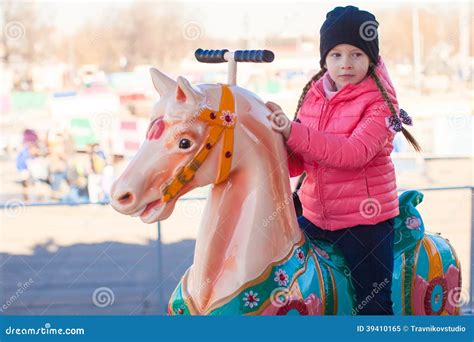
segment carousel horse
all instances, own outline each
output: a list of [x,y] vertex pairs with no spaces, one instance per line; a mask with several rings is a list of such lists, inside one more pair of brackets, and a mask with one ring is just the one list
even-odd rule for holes
[[[252,92],[235,85],[236,61],[268,62],[273,59],[268,51],[197,50],[196,55],[203,62],[229,62],[229,80],[227,84],[210,84],[192,85],[184,76],[174,80],[155,68],[150,70],[153,83],[160,97],[153,110],[146,138],[136,155],[112,187],[111,204],[119,213],[139,217],[144,223],[152,223],[169,218],[180,197],[195,188],[212,184],[197,235],[193,263],[181,278],[169,301],[168,310],[169,315],[348,315],[357,313],[349,271],[341,251],[326,241],[309,239],[298,227],[289,180],[286,149],[282,136],[272,130],[267,117],[270,113],[262,100]],[[459,311],[456,291],[460,291],[461,277],[459,260],[449,242],[437,234],[426,233],[422,219],[416,207],[423,199],[422,192],[408,191],[399,196],[400,214],[395,220],[394,270],[391,288],[395,314],[412,315],[458,315]],[[384,287],[374,283],[374,293]]]

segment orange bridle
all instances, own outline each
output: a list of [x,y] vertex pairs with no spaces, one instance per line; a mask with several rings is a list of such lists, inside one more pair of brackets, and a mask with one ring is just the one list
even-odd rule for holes
[[172,178],[170,182],[163,186],[162,191],[162,202],[168,202],[175,197],[182,189],[182,188],[194,178],[196,172],[204,162],[208,156],[211,150],[219,141],[223,135],[223,142],[219,160],[219,165],[217,178],[214,184],[219,184],[227,180],[231,169],[233,153],[234,129],[237,117],[235,111],[234,97],[228,85],[222,85],[222,90],[219,111],[214,111],[206,107],[201,108],[200,112],[197,118],[207,123],[210,127],[208,135],[205,141],[191,161],[179,168]]

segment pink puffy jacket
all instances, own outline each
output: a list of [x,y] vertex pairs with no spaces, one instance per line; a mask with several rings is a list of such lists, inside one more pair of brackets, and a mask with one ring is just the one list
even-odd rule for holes
[[[323,77],[312,84],[298,113],[298,118],[301,122],[292,122],[291,132],[287,142],[290,177],[300,175],[304,170],[308,173],[299,192],[303,210],[303,215],[317,226],[327,230],[337,230],[363,224],[375,224],[397,216],[399,211],[395,170],[390,156],[394,136],[386,124],[386,119],[391,113],[373,79],[368,77],[357,85],[345,84],[330,101],[324,94]],[[398,105],[395,91],[381,57],[375,70],[388,92],[397,111]]]

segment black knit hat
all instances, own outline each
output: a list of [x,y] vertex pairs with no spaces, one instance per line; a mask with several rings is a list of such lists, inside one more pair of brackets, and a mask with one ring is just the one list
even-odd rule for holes
[[349,44],[357,47],[367,54],[371,62],[376,64],[378,59],[379,51],[378,34],[377,29],[379,25],[374,15],[369,12],[359,10],[357,7],[351,6],[345,7],[337,7],[326,14],[326,19],[320,30],[320,54],[321,58],[320,63],[322,69],[324,65],[326,57],[331,49],[340,44]]

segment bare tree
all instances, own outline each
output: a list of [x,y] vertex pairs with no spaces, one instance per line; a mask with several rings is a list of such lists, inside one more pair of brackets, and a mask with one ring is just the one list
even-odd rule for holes
[[118,10],[111,8],[99,14],[94,18],[86,22],[74,35],[63,38],[63,46],[68,46],[68,49],[60,48],[58,54],[65,60],[71,61],[71,53],[76,66],[84,64],[96,64],[106,71],[121,70],[131,70],[134,66],[142,64],[153,64],[163,66],[174,62],[184,56],[195,42],[184,32],[186,24],[171,4],[136,2],[129,7]]
[[3,0],[1,8],[1,12],[3,33],[1,42],[3,53],[2,59],[5,64],[9,65],[14,58],[17,61],[29,64],[44,60],[53,56],[54,52],[51,46],[51,37],[54,32],[54,28],[48,21],[45,13],[41,13],[35,3],[20,3],[9,0]]

